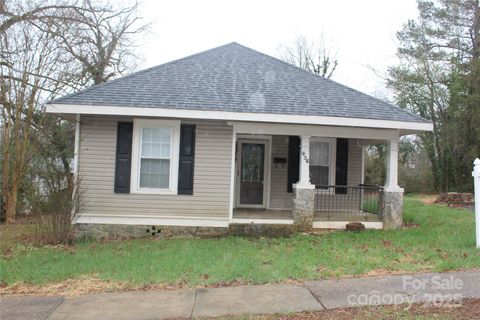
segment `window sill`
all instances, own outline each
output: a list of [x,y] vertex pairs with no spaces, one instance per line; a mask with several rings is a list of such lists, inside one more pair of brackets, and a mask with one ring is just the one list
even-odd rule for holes
[[175,190],[160,190],[150,189],[152,190],[146,189],[140,189],[136,190],[133,190],[129,193],[131,194],[150,195],[177,195],[177,191]]

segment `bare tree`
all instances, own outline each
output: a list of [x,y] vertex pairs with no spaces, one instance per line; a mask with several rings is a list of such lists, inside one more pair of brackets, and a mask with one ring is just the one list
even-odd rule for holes
[[[1,162],[2,194],[5,204],[7,222],[15,219],[20,188],[23,183],[32,160],[43,161],[59,160],[63,165],[65,174],[70,175],[70,167],[69,155],[74,153],[63,150],[72,146],[57,133],[71,133],[72,131],[58,126],[64,122],[54,121],[43,113],[43,106],[45,102],[61,94],[93,84],[97,84],[131,71],[135,68],[134,36],[146,29],[145,25],[137,26],[139,19],[136,15],[138,4],[120,8],[109,3],[95,4],[89,0],[70,0],[32,1],[16,0],[0,7],[0,76],[0,93],[2,132]],[[59,136],[61,141],[55,141]]]
[[300,36],[290,45],[283,44],[279,48],[280,58],[288,63],[309,71],[326,78],[331,78],[338,65],[338,61],[335,55],[331,53],[325,45],[323,38],[322,38],[317,42],[308,40],[304,37]]
[[54,35],[58,45],[74,60],[76,67],[74,71],[74,77],[76,81],[76,87],[82,87],[92,84],[99,84],[129,72],[136,68],[136,62],[138,58],[134,53],[136,35],[145,31],[149,28],[149,24],[142,24],[141,18],[137,16],[138,6],[137,2],[125,7],[118,7],[108,2],[97,4],[90,0],[83,0],[83,11],[77,8],[69,9],[66,14],[69,19],[56,19],[53,25],[48,25],[48,31]]
[[39,23],[56,19],[63,19],[62,14],[64,10],[70,9],[85,10],[85,9],[75,5],[76,1],[60,0],[47,2],[45,1],[37,3],[26,1],[11,1],[7,7],[5,0],[0,0],[0,12],[1,16],[0,25],[0,32],[4,32],[16,24],[24,22],[37,22]]
[[15,219],[18,191],[31,157],[31,141],[34,129],[33,123],[36,115],[39,111],[39,103],[42,99],[42,95],[45,91],[52,90],[51,76],[44,76],[57,74],[57,56],[56,49],[49,34],[39,33],[34,32],[33,27],[27,24],[18,24],[1,33],[1,45],[0,58],[2,62],[0,66],[1,77],[0,84],[0,102],[2,106],[1,116],[2,120],[2,190],[5,200],[6,220],[10,221]]

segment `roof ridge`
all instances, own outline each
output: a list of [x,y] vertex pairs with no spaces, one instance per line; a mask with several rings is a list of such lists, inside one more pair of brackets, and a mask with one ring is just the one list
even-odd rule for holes
[[242,46],[235,42],[231,42],[226,44],[195,53],[181,58],[170,61],[154,66],[141,70],[133,72],[133,73],[113,79],[103,83],[95,84],[83,89],[58,98],[52,100],[47,103],[48,104],[60,102],[67,98],[73,97],[79,94],[87,92],[100,87],[104,87],[125,79],[126,79],[146,73],[150,72],[164,66],[169,65],[192,58],[199,55],[228,46],[234,44]]
[[235,44],[249,50],[275,60],[290,67],[308,74],[318,79],[328,81],[340,86],[346,89],[365,95],[378,101],[382,103],[395,108],[400,111],[415,117],[425,122],[428,122],[428,120],[420,116],[403,109],[396,105],[361,91],[338,82],[329,78],[323,77],[312,72],[304,69],[293,64],[287,62],[281,59],[264,53],[235,42],[229,44]]

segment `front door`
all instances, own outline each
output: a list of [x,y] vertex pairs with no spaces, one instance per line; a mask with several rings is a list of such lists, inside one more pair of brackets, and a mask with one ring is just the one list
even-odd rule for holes
[[267,148],[267,142],[260,140],[239,140],[239,150],[240,158],[239,164],[237,167],[237,179],[238,183],[237,188],[238,193],[237,200],[237,207],[256,207],[260,208],[265,207],[265,193],[266,189],[265,176],[266,171],[265,160]]

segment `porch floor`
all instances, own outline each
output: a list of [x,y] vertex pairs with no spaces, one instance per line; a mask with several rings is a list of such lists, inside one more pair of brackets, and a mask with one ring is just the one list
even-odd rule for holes
[[[314,221],[347,221],[351,222],[358,221],[364,221],[379,222],[380,220],[377,215],[359,210],[355,211],[351,211],[347,212],[343,211],[315,211],[314,216]],[[233,219],[250,219],[283,220],[289,220],[293,219],[291,210],[257,209],[251,209],[239,208],[233,210]]]
[[336,211],[315,211],[314,216],[314,221],[345,221],[354,222],[359,221],[357,222],[367,221],[376,222],[380,222],[380,220],[376,214],[369,213],[362,210],[352,211],[354,212]]
[[260,219],[283,220],[289,220],[293,219],[291,210],[277,210],[267,209],[269,210],[263,209],[248,209],[234,209],[233,214],[233,219]]

